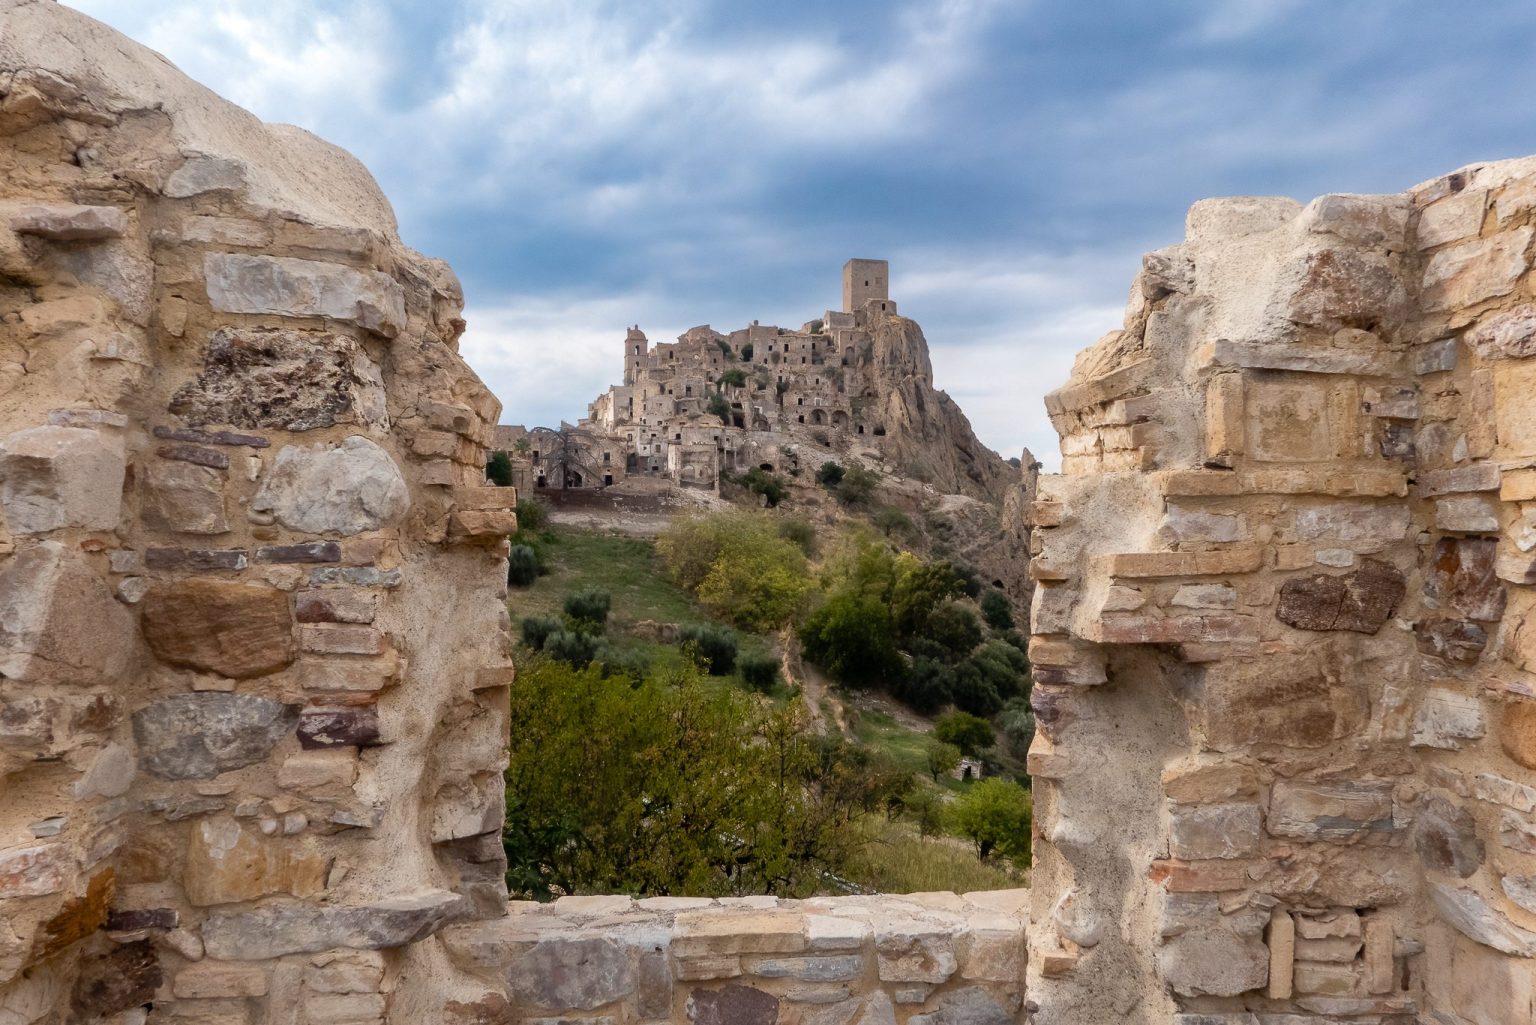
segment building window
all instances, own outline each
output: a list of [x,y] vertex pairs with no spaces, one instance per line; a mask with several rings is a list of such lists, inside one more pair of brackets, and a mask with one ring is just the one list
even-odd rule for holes
[[611,452],[607,451],[604,451],[603,456],[603,462],[606,464],[611,462]]

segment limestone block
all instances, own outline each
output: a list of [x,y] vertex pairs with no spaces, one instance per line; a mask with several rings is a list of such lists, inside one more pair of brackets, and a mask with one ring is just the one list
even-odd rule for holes
[[1278,782],[1272,789],[1267,828],[1271,835],[1310,840],[1339,841],[1351,839],[1368,833],[1389,831],[1394,829],[1391,782],[1341,781],[1327,782]]
[[690,994],[686,1009],[689,1025],[775,1025],[779,1021],[780,999],[760,989],[732,983],[718,990],[695,989]]
[[380,372],[356,339],[337,332],[263,328],[220,328],[212,334],[204,353],[202,370],[197,379],[181,387],[172,398],[169,410],[191,425],[228,424],[243,428],[269,428],[303,431],[333,426],[341,421],[382,427],[389,423]]
[[1482,360],[1524,359],[1536,354],[1536,305],[1526,304],[1485,319],[1465,335],[1466,341]]
[[1296,939],[1295,923],[1290,914],[1278,909],[1271,914],[1267,943],[1269,950],[1269,963],[1266,995],[1272,999],[1288,999],[1292,994]]
[[1389,564],[1373,559],[1361,559],[1357,569],[1345,575],[1319,575],[1288,578],[1281,588],[1276,615],[1281,621],[1299,629],[1315,631],[1342,630],[1370,634],[1376,633],[1396,609],[1407,588],[1402,574]]
[[1500,723],[1499,738],[1502,749],[1511,758],[1525,768],[1536,769],[1536,701],[1512,699],[1504,703],[1500,711]]
[[1415,238],[1417,249],[1424,250],[1474,237],[1480,232],[1488,197],[1487,189],[1471,189],[1451,196],[1431,204],[1421,211]]
[[345,947],[366,950],[382,950],[414,943],[436,932],[456,916],[462,897],[444,890],[432,890],[356,906],[326,906],[303,904],[273,904],[249,911],[209,914],[201,930],[208,956],[223,960],[266,960],[294,953],[310,953]]
[[[938,1010],[914,1015],[908,1019],[908,1025],[1015,1025],[1015,1015],[995,996],[984,988],[972,986],[944,992],[937,998]],[[882,1014],[878,1017],[869,1014],[858,1025],[864,1025],[865,1021],[872,1025],[887,1020]]]
[[307,533],[351,535],[388,526],[404,515],[410,504],[409,489],[390,455],[375,443],[360,436],[352,436],[337,446],[289,446],[281,451],[250,504],[255,511],[272,513],[284,526]]
[[1318,197],[1307,204],[1298,218],[1297,224],[1309,232],[1330,234],[1355,245],[1401,252],[1408,248],[1408,222],[1411,205],[1407,197],[1402,195],[1368,195],[1332,194]]
[[1536,933],[1514,924],[1506,915],[1491,904],[1480,894],[1470,889],[1430,880],[1428,884],[1433,902],[1442,919],[1464,935],[1478,943],[1505,953],[1527,958],[1536,957]]
[[1536,456],[1536,404],[1532,404],[1529,397],[1536,392],[1536,360],[1495,363],[1493,371],[1494,399],[1494,412],[1499,450],[1511,456]]
[[155,461],[150,464],[144,480],[142,515],[145,525],[160,530],[209,535],[227,532],[229,528],[226,516],[224,490],[224,474],[219,470],[183,461]]
[[206,960],[183,968],[176,973],[172,985],[173,994],[179,999],[194,998],[256,997],[267,995],[269,986],[267,970],[259,966],[239,963],[229,963]]
[[1391,919],[1376,913],[1364,920],[1363,955],[1363,979],[1367,993],[1382,994],[1391,992],[1396,988],[1394,950],[1395,945],[1394,928]]
[[134,650],[132,618],[103,582],[79,557],[54,541],[45,541],[22,549],[0,565],[0,676],[23,682],[86,686],[117,683]]
[[391,339],[404,328],[406,320],[403,289],[391,276],[375,271],[362,271],[336,264],[288,258],[228,253],[210,253],[205,256],[204,267],[210,304],[219,312],[305,317],[321,317],[349,321]]
[[248,169],[244,162],[234,157],[195,153],[187,155],[187,159],[167,180],[164,193],[171,198],[186,198],[214,191],[242,192],[248,185]]
[[685,958],[756,953],[794,953],[806,949],[805,920],[801,914],[787,911],[735,912],[700,911],[680,913],[675,920],[673,951],[677,957]]
[[1183,996],[1233,996],[1267,985],[1270,953],[1263,941],[1263,932],[1270,919],[1270,912],[1244,907],[1231,914],[1223,914],[1219,900],[1212,895],[1166,895],[1160,931],[1161,941],[1155,949],[1156,964],[1165,984]]
[[1444,608],[1455,611],[1468,618],[1484,622],[1495,622],[1502,618],[1506,602],[1505,589],[1497,574],[1498,556],[1498,541],[1490,539],[1443,537],[1436,541],[1426,575],[1425,594]]
[[1296,515],[1296,530],[1298,538],[1305,541],[1327,541],[1362,552],[1378,551],[1401,540],[1406,534],[1410,519],[1410,510],[1401,504],[1350,502],[1336,502],[1326,505],[1300,510]]
[[3,213],[12,231],[57,241],[99,240],[122,237],[128,231],[128,217],[122,209],[110,206],[91,206],[68,203],[25,202],[8,206]]
[[181,227],[181,239],[188,242],[204,242],[224,246],[238,246],[260,248],[270,246],[273,234],[262,222],[246,218],[223,216],[190,216],[183,221]]
[[323,889],[327,864],[325,859],[288,842],[272,840],[255,831],[246,829],[235,819],[221,815],[194,821],[187,853],[183,886],[191,903],[199,907],[244,901],[279,893],[302,897],[315,895]]
[[174,695],[154,702],[133,714],[134,735],[139,747],[141,768],[165,779],[204,779],[266,759],[276,744],[295,729],[297,709],[253,694],[200,692]]
[[1481,702],[1475,697],[1466,696],[1453,691],[1436,688],[1428,692],[1415,718],[1410,742],[1413,746],[1455,750],[1465,746],[1465,742],[1482,737],[1487,731]]
[[217,673],[238,680],[271,674],[291,664],[295,656],[292,618],[287,595],[276,589],[208,579],[191,578],[152,586],[142,602],[141,627],[153,653],[165,663]]
[[1475,663],[1481,655],[1487,643],[1487,632],[1475,622],[1439,617],[1431,617],[1418,621],[1414,626],[1417,648],[1422,652],[1452,661],[1467,664]]
[[1525,253],[1529,246],[1533,231],[1529,226],[1486,238],[1467,242],[1438,251],[1430,258],[1424,272],[1422,287],[1422,301],[1426,310],[1449,310],[1464,309],[1484,300],[1509,294],[1527,267]]
[[1436,499],[1435,505],[1435,524],[1438,529],[1449,531],[1477,533],[1496,533],[1501,529],[1499,503],[1492,496],[1474,495],[1458,495]]
[[1346,246],[1323,245],[1315,248],[1307,246],[1288,254],[1279,267],[1272,310],[1282,320],[1331,332],[1347,329],[1371,328],[1392,336],[1409,313],[1408,296],[1397,260],[1385,254]]
[[70,881],[76,865],[75,854],[65,844],[47,844],[0,851],[0,898],[44,896],[61,892]]
[[1355,996],[1363,992],[1363,982],[1358,968],[1353,964],[1343,964],[1320,962],[1310,962],[1298,960],[1294,966],[1293,977],[1294,989],[1300,994],[1311,994],[1342,997]]
[[958,965],[949,931],[944,927],[916,920],[881,917],[873,922],[879,978],[887,982],[921,982],[937,984],[947,981],[955,972]]
[[1247,523],[1242,515],[1230,512],[1195,509],[1172,503],[1168,503],[1159,532],[1174,541],[1196,541],[1229,542],[1246,540],[1247,535]]
[[1202,805],[1173,805],[1169,811],[1170,820],[1169,851],[1172,857],[1183,859],[1233,858],[1250,855],[1256,850],[1262,831],[1262,816],[1258,805],[1249,803]]
[[118,797],[127,792],[136,775],[137,767],[133,754],[126,747],[113,743],[103,749],[73,786],[72,795],[76,801],[86,800],[92,797]]
[[70,527],[106,531],[118,527],[126,465],[122,441],[91,429],[45,426],[16,432],[0,440],[0,503],[9,532],[19,535],[40,533]]

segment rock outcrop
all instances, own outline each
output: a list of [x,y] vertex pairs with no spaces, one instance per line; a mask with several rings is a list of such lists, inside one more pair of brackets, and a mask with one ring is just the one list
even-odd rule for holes
[[1029,992],[1038,1025],[1107,1021],[1199,1025],[1339,1021],[1504,1025],[1536,1020],[1536,912],[1527,883],[1536,864],[1536,781],[1527,611],[1536,599],[1536,387],[1532,260],[1536,159],[1472,166],[1399,195],[1202,201],[1190,211],[1185,242],[1146,256],[1122,329],[1090,348],[1046,405],[1062,438],[1063,474],[1042,477],[1029,516],[1035,540],[1032,658],[1039,733],[1029,756],[1037,811]]
[[450,269],[401,245],[389,204],[354,158],[294,127],[264,124],[183,77],[162,58],[50,0],[0,2],[0,1023],[193,1022],[427,1022],[483,999],[487,986],[448,963],[436,935],[446,926],[505,915],[501,787],[509,681],[504,549],[516,493],[484,486],[483,460],[499,405],[457,355],[462,295]]

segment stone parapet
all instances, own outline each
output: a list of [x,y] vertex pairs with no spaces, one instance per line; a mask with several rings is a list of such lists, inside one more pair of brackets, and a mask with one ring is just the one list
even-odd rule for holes
[[439,937],[452,963],[484,980],[486,994],[454,1011],[463,1022],[532,1021],[698,1025],[1014,1025],[1028,1020],[1023,991],[1027,890],[965,894],[938,893],[782,901],[768,896],[716,900],[688,898],[566,897],[549,904],[514,902],[507,918],[448,927]]

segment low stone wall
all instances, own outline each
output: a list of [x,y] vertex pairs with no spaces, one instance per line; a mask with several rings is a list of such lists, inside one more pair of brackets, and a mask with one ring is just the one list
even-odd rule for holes
[[484,980],[489,990],[477,1005],[453,1008],[464,1022],[654,1023],[673,1022],[700,1025],[1012,1025],[1028,1019],[1023,997],[1026,889],[965,894],[942,893],[781,901],[769,896],[716,900],[692,898],[565,897],[551,904],[513,902],[509,918],[452,926],[439,936],[453,963]]

